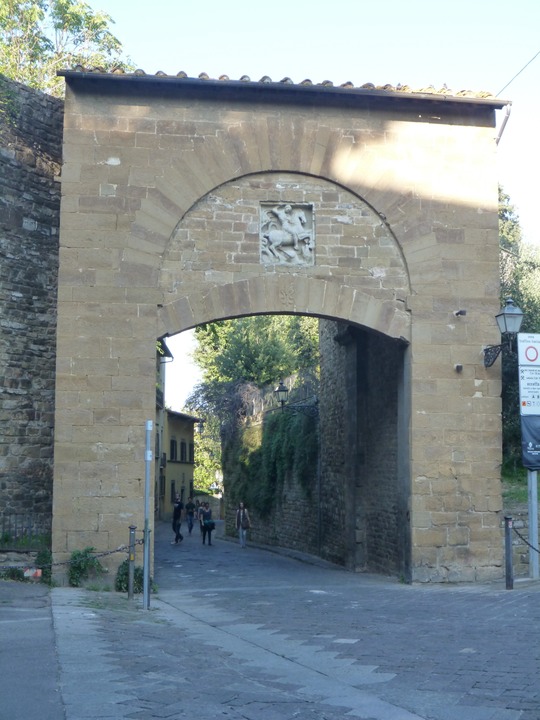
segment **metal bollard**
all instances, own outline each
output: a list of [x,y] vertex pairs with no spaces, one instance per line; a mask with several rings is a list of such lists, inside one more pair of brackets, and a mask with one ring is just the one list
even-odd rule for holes
[[504,516],[505,524],[505,547],[506,581],[506,589],[510,590],[513,589],[513,565],[512,542],[512,516]]
[[129,552],[128,575],[128,599],[131,600],[133,599],[134,591],[134,580],[135,558],[135,536],[136,526],[129,525],[129,529],[130,533],[129,536]]

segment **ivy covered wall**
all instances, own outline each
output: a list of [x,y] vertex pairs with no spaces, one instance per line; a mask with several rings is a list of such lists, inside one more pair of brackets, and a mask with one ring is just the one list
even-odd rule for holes
[[231,436],[224,438],[223,466],[226,489],[227,515],[227,528],[230,533],[234,532],[235,511],[240,501],[244,502],[250,511],[252,522],[251,538],[256,542],[287,547],[317,555],[319,548],[318,525],[317,521],[319,502],[318,419],[313,416],[278,409],[265,415],[248,418]]

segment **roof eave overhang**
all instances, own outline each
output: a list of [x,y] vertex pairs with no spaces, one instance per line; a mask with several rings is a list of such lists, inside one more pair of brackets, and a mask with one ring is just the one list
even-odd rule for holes
[[440,93],[406,92],[357,87],[344,87],[323,85],[235,80],[220,80],[179,77],[169,75],[119,74],[90,71],[63,70],[58,72],[70,86],[93,85],[114,86],[118,92],[121,86],[127,87],[134,86],[157,90],[164,89],[180,91],[189,95],[194,93],[200,96],[237,98],[238,100],[269,99],[314,103],[322,102],[347,105],[384,105],[396,103],[447,106],[453,106],[457,112],[459,106],[468,106],[469,110],[477,108],[480,113],[490,110],[497,110],[511,104],[510,101],[494,97],[476,97],[468,95],[452,95]]

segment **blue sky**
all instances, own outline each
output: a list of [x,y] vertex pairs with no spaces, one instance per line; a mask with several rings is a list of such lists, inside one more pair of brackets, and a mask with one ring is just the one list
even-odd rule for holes
[[[203,71],[216,78],[225,73],[234,80],[245,74],[255,81],[266,75],[277,81],[287,76],[297,83],[308,77],[315,83],[328,79],[336,83],[406,84],[418,90],[429,86],[488,91],[513,102],[510,118],[498,147],[499,181],[516,207],[526,241],[540,245],[540,222],[536,208],[540,201],[536,174],[540,166],[540,55],[512,82],[512,78],[540,51],[540,0],[451,0],[376,0],[334,0],[330,3],[301,0],[273,0],[263,3],[256,0],[154,0],[148,3],[136,3],[131,0],[88,0],[93,8],[106,11],[115,22],[113,30],[132,60],[149,74],[162,70],[171,75],[182,70],[194,78]],[[188,378],[191,370],[179,367],[175,375]],[[191,388],[192,378],[183,383]],[[174,392],[184,396],[185,388]]]

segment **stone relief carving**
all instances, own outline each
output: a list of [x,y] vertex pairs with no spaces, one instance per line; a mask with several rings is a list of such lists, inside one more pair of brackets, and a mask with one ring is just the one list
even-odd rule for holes
[[261,203],[260,214],[260,256],[262,264],[299,265],[310,266],[314,264],[315,241],[313,223],[313,206],[309,204],[267,203]]
[[287,308],[290,309],[294,308],[295,292],[294,285],[290,285],[279,290],[279,298],[282,305]]

